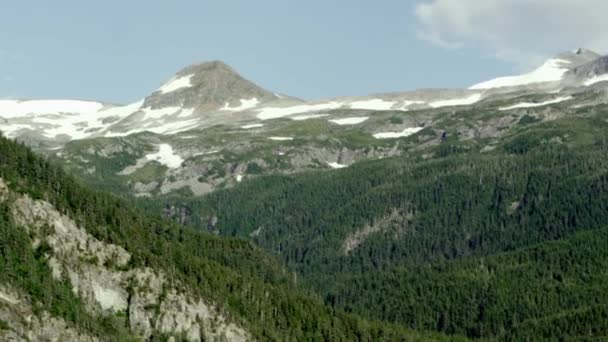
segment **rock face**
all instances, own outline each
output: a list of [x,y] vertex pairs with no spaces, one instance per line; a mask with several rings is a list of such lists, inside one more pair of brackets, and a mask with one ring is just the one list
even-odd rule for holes
[[82,334],[69,327],[63,320],[52,317],[47,312],[37,315],[35,315],[28,297],[9,287],[0,285],[0,321],[4,322],[8,325],[9,329],[0,329],[0,340],[5,341],[74,341],[91,342],[98,341],[96,338]]
[[[130,254],[121,247],[99,241],[77,225],[72,219],[60,213],[48,202],[31,199],[27,196],[18,196],[11,206],[12,215],[17,225],[24,227],[33,238],[34,244],[31,248],[38,248],[43,240],[50,248],[47,257],[55,279],[59,281],[69,281],[75,294],[82,298],[88,311],[95,315],[111,315],[128,312],[128,322],[132,332],[146,339],[156,334],[185,337],[190,341],[212,341],[219,340],[242,341],[248,340],[248,334],[234,323],[227,322],[225,316],[215,306],[196,296],[174,280],[169,280],[163,272],[149,268],[135,268],[129,267]],[[40,332],[50,340],[82,340],[57,320],[49,320],[45,317],[35,317],[34,322],[45,322],[34,330],[31,323],[23,331],[33,334]],[[21,300],[16,296],[0,291],[0,300],[17,307]],[[7,198],[8,190],[0,179],[0,198]]]
[[569,68],[573,69],[586,64],[595,61],[602,56],[597,53],[590,50],[579,48],[578,50],[565,52],[555,57],[558,59],[565,60],[570,62]]
[[580,65],[576,68],[572,69],[568,76],[577,80],[586,80],[592,77],[603,75],[608,73],[608,56],[604,56],[596,59],[590,62]]

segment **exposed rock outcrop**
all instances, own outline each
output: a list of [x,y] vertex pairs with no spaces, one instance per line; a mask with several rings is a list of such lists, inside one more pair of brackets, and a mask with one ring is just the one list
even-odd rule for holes
[[[129,326],[134,333],[147,339],[156,334],[185,337],[190,341],[213,341],[217,340],[246,341],[249,335],[241,328],[235,324],[227,321],[226,317],[217,307],[192,293],[173,279],[169,279],[163,271],[147,268],[134,268],[129,266],[131,255],[122,247],[102,242],[98,240],[76,224],[71,218],[60,213],[49,202],[31,199],[27,196],[18,196],[12,204],[12,215],[16,224],[27,229],[34,242],[33,248],[38,248],[43,242],[50,247],[47,256],[54,278],[59,281],[69,281],[75,294],[82,298],[87,310],[94,315],[102,315],[127,314]],[[49,321],[44,317],[57,331],[61,331],[62,324],[59,320]],[[6,198],[8,191],[0,179],[0,198]],[[58,340],[75,340],[64,336],[69,336],[59,332],[47,336],[58,336]],[[0,299],[10,304],[15,296],[3,295]],[[43,331],[47,328],[43,325],[37,329]],[[36,332],[30,328],[26,327],[24,331]],[[33,320],[43,320],[42,316]],[[69,335],[77,340],[76,335]]]

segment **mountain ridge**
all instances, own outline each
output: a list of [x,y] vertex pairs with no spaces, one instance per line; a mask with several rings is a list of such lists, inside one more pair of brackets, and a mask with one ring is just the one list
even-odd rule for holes
[[55,148],[69,141],[87,138],[125,136],[145,131],[161,134],[173,134],[195,129],[202,129],[217,125],[231,125],[262,124],[265,120],[289,117],[299,114],[319,115],[331,110],[352,109],[373,111],[386,110],[399,110],[404,111],[472,105],[484,100],[518,96],[522,92],[540,92],[549,94],[553,92],[576,92],[579,88],[594,85],[608,77],[608,66],[599,55],[589,50],[580,49],[559,54],[529,74],[499,78],[481,83],[468,89],[423,89],[406,92],[395,92],[352,97],[346,96],[315,101],[305,101],[271,92],[244,78],[232,67],[219,60],[193,64],[180,70],[170,79],[142,100],[123,106],[112,106],[98,102],[81,101],[97,108],[89,110],[79,110],[75,105],[78,101],[62,100],[66,105],[53,112],[43,107],[28,110],[28,103],[37,101],[0,101],[0,129],[11,137],[22,138],[29,143]]

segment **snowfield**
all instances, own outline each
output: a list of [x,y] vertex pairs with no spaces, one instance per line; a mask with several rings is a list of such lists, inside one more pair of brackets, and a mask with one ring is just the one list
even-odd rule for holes
[[529,108],[540,107],[548,105],[555,104],[573,99],[573,97],[571,96],[564,96],[566,97],[561,97],[550,100],[544,102],[536,103],[531,103],[527,102],[521,103],[511,106],[499,108],[500,111],[506,111],[514,109]]
[[125,136],[146,131],[159,134],[173,134],[188,130],[193,129],[200,125],[200,119],[191,119],[189,120],[180,121],[176,121],[170,120],[168,123],[166,119],[161,123],[155,121],[151,121],[143,124],[139,127],[125,132],[114,132],[110,130],[105,131],[104,136],[107,137],[116,137]]
[[301,121],[311,119],[320,118],[329,116],[329,114],[313,114],[311,115],[303,115],[293,116],[289,118],[292,120],[297,121]]
[[348,117],[350,118],[346,118],[329,120],[329,122],[339,125],[354,125],[359,124],[368,120],[370,118],[368,117]]
[[429,103],[429,106],[433,108],[437,108],[454,106],[458,106],[471,105],[479,101],[482,97],[482,93],[477,93],[465,98],[445,100],[436,101]]
[[192,75],[188,75],[180,77],[175,77],[170,80],[158,89],[162,94],[166,94],[183,88],[187,88],[192,86],[191,80],[194,74],[190,74]]
[[601,82],[608,81],[608,74],[603,74],[605,75],[594,76],[596,77],[591,78],[585,82],[584,83],[585,86],[590,86],[597,83]]
[[247,125],[241,126],[242,129],[246,129],[259,128],[265,126],[262,124],[251,124]]
[[159,119],[165,116],[175,114],[181,111],[183,109],[180,107],[174,106],[176,107],[166,107],[153,109],[150,107],[143,108],[142,110],[145,114],[143,120]]
[[104,109],[98,113],[102,118],[107,117],[111,117],[113,116],[122,118],[127,116],[139,110],[145,101],[143,99],[128,105],[112,107],[107,109]]
[[[48,138],[54,138],[58,136],[66,136],[72,139],[81,139],[86,138],[107,126],[102,120],[109,118],[121,119],[136,111],[142,105],[142,101],[125,106],[113,107],[108,107],[98,102],[71,100],[30,100],[26,101],[0,100],[0,118],[6,119],[6,123],[1,128],[4,133],[10,136],[23,129],[37,130],[44,136]],[[17,123],[12,123],[13,120],[21,120]]]
[[410,136],[424,129],[424,127],[414,127],[412,128],[407,128],[400,132],[382,132],[374,134],[374,138],[379,139],[391,139]]
[[259,100],[256,97],[249,99],[240,99],[240,105],[235,107],[230,107],[228,102],[219,110],[226,111],[242,111],[254,108],[259,104]]
[[541,66],[530,73],[516,76],[501,77],[474,85],[469,88],[474,90],[483,89],[520,86],[537,83],[560,81],[568,70],[568,67],[563,67],[571,63],[567,60],[555,59],[550,59]]
[[294,139],[291,137],[270,137],[267,139],[275,141],[290,141]]
[[339,108],[345,105],[341,102],[332,101],[332,102],[318,104],[304,105],[299,105],[287,107],[268,107],[262,108],[258,110],[257,118],[262,120],[266,120],[280,118],[296,114],[311,112],[315,111],[330,110]]
[[165,165],[170,168],[176,168],[180,167],[184,160],[178,154],[174,153],[171,145],[167,144],[158,144],[159,151],[155,153],[145,155],[145,158],[151,161],[156,161],[163,165]]
[[105,106],[99,102],[72,100],[29,100],[25,101],[9,100],[0,100],[0,117],[5,118],[14,118],[39,115],[44,114],[54,114],[77,113],[85,114],[98,112]]
[[369,100],[356,101],[352,102],[349,105],[351,109],[356,109],[377,110],[389,110],[397,103],[392,101],[385,101],[381,99],[373,99]]
[[337,169],[345,168],[349,166],[347,165],[342,164],[335,162],[330,162],[326,163],[332,168]]
[[413,100],[406,100],[401,102],[401,107],[398,109],[404,111],[409,109],[410,106],[417,105],[422,105],[427,103],[423,101]]

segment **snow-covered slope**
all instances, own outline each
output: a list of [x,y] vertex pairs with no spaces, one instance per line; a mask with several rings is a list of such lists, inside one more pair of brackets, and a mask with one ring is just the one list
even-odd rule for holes
[[516,109],[529,108],[541,107],[559,103],[573,99],[573,97],[571,96],[565,96],[563,97],[559,97],[554,99],[536,103],[528,102],[519,103],[511,106],[498,108],[500,109],[498,110],[505,111]]
[[597,59],[601,56],[590,50],[578,49],[575,51],[563,53],[546,61],[543,65],[528,73],[520,75],[501,77],[473,85],[468,89],[477,90],[526,86],[545,83],[558,82],[562,81],[567,73],[571,70],[577,67]]
[[477,84],[470,87],[470,89],[484,89],[519,86],[537,83],[560,81],[568,70],[569,61],[558,59],[550,59],[540,67],[529,73],[521,75],[502,77]]
[[[322,118],[334,124],[356,124],[346,119],[350,117],[363,118],[373,118],[374,112],[387,111],[446,110],[452,107],[474,105],[496,96],[501,98],[524,91],[560,93],[563,88],[591,86],[608,81],[608,57],[602,57],[590,51],[581,49],[556,56],[528,74],[498,78],[477,84],[468,89],[434,89],[356,97],[342,97],[317,101],[305,101],[268,91],[239,75],[234,69],[219,61],[198,64],[187,67],[177,73],[152,93],[140,101],[124,106],[113,106],[93,101],[61,100],[32,100],[26,101],[0,100],[0,131],[11,137],[17,137],[28,142],[44,142],[45,146],[61,144],[71,140],[95,137],[116,137],[147,131],[159,134],[173,134],[188,130],[206,128],[218,125],[226,125],[245,129],[262,127],[262,122],[287,118],[297,121]],[[344,111],[356,112],[346,117],[334,114]]]
[[30,100],[26,101],[14,100],[0,100],[0,128],[6,136],[14,137],[25,132],[32,132],[38,134],[47,139],[74,140],[88,137],[103,129],[112,122],[128,116],[140,107],[143,102],[138,102],[131,105],[115,107],[92,101],[66,100]]

